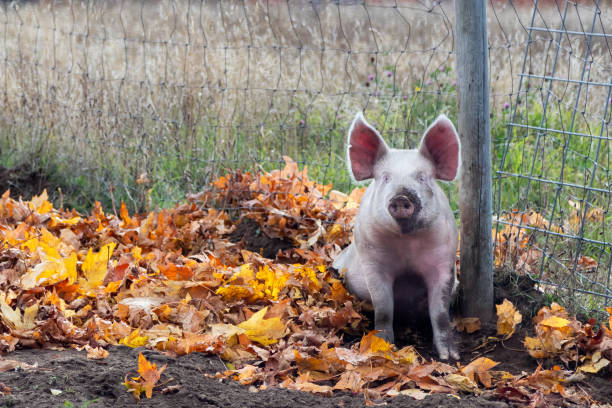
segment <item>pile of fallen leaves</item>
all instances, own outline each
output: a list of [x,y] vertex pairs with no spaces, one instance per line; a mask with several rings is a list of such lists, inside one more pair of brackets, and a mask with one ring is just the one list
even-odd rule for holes
[[[336,254],[350,242],[351,227],[363,189],[345,195],[308,179],[307,169],[299,170],[296,163],[287,158],[285,169],[255,174],[236,171],[216,180],[208,191],[189,197],[187,202],[172,209],[131,216],[123,203],[118,214],[105,214],[98,203],[88,216],[51,207],[45,192],[28,202],[11,198],[8,190],[0,200],[0,352],[11,352],[17,347],[46,347],[71,346],[85,349],[91,358],[105,358],[107,345],[142,346],[177,355],[193,352],[217,354],[226,361],[229,371],[217,374],[260,389],[275,386],[329,395],[336,390],[365,394],[367,400],[403,394],[422,399],[429,393],[490,392],[509,401],[532,402],[552,396],[589,403],[589,397],[566,384],[575,372],[557,368],[516,375],[493,369],[498,363],[483,356],[464,366],[424,360],[410,345],[398,350],[370,332],[353,345],[342,342],[346,333],[361,336],[368,328],[359,303],[328,268]],[[611,356],[612,321],[595,332],[594,322],[584,325],[567,317],[559,306],[539,313],[535,325],[536,338],[525,338],[525,345],[536,358],[558,357],[567,362],[574,361],[580,372],[595,372],[607,366]],[[259,251],[246,250],[246,238],[229,240],[244,219],[255,222],[266,236],[290,241],[291,247],[277,251],[274,259],[264,258]],[[127,387],[138,399],[143,391],[150,398],[163,371],[140,357],[137,376],[124,379]],[[512,305],[504,304],[499,312],[499,341],[512,335],[521,318]]]

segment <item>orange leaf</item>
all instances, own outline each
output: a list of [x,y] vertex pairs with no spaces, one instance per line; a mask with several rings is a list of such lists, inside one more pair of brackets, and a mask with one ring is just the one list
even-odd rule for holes
[[142,353],[139,353],[138,362],[138,371],[143,381],[142,385],[145,392],[146,397],[151,399],[153,388],[160,378],[162,373],[166,369],[167,364],[162,367],[158,370],[155,364],[151,363],[144,357]]

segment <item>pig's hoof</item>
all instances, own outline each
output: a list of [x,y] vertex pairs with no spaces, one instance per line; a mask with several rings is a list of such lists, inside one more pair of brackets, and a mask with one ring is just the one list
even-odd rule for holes
[[448,348],[444,348],[440,349],[438,354],[440,359],[446,361],[450,359],[448,358],[455,360],[459,360],[460,356],[455,346],[449,346]]

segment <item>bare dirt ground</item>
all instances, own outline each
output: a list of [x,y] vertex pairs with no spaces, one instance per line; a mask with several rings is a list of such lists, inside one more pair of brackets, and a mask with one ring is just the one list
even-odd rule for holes
[[[214,378],[215,373],[226,369],[224,363],[216,356],[194,353],[180,357],[168,356],[156,351],[123,347],[112,347],[108,358],[101,360],[87,360],[85,352],[72,349],[58,350],[41,350],[37,349],[19,350],[2,358],[21,361],[37,366],[30,370],[14,370],[0,373],[0,383],[11,389],[11,394],[0,398],[0,407],[57,407],[61,406],[116,407],[130,406],[151,407],[322,407],[360,407],[366,404],[363,396],[336,392],[331,398],[277,388],[254,392],[254,388],[240,385],[232,380],[222,380]],[[461,344],[462,358],[466,363],[481,354],[501,363],[499,368],[514,373],[533,372],[538,363],[526,353],[521,344],[522,335],[518,333],[506,343],[497,343],[473,353],[474,346],[482,343],[483,338],[490,334],[485,331],[470,335],[462,334],[457,336]],[[522,405],[497,399],[491,395],[476,396],[469,394],[454,396],[434,393],[420,402],[404,395],[380,402],[392,407],[505,407]],[[139,402],[121,385],[127,375],[135,375],[139,351],[143,353],[148,360],[160,366],[168,364],[151,399],[142,398]],[[596,400],[603,403],[612,403],[612,377],[591,376],[580,385]],[[401,342],[417,340],[417,348],[425,357],[431,354],[432,346],[429,333],[419,334],[404,328]],[[565,406],[563,401],[559,399],[559,406]]]

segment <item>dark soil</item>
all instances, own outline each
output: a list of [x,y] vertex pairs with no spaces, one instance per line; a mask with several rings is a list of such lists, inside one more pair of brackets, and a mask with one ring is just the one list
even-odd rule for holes
[[11,189],[11,197],[17,197],[21,196],[25,199],[28,199],[35,195],[40,193],[47,185],[48,180],[45,174],[39,170],[30,168],[26,164],[13,168],[7,168],[0,166],[0,194],[4,193],[7,189]]
[[229,240],[234,243],[243,242],[246,249],[253,252],[260,253],[264,258],[275,259],[278,252],[284,250],[294,247],[293,243],[288,240],[268,237],[259,224],[253,219],[246,217],[242,217],[236,225],[236,229],[228,236]]

